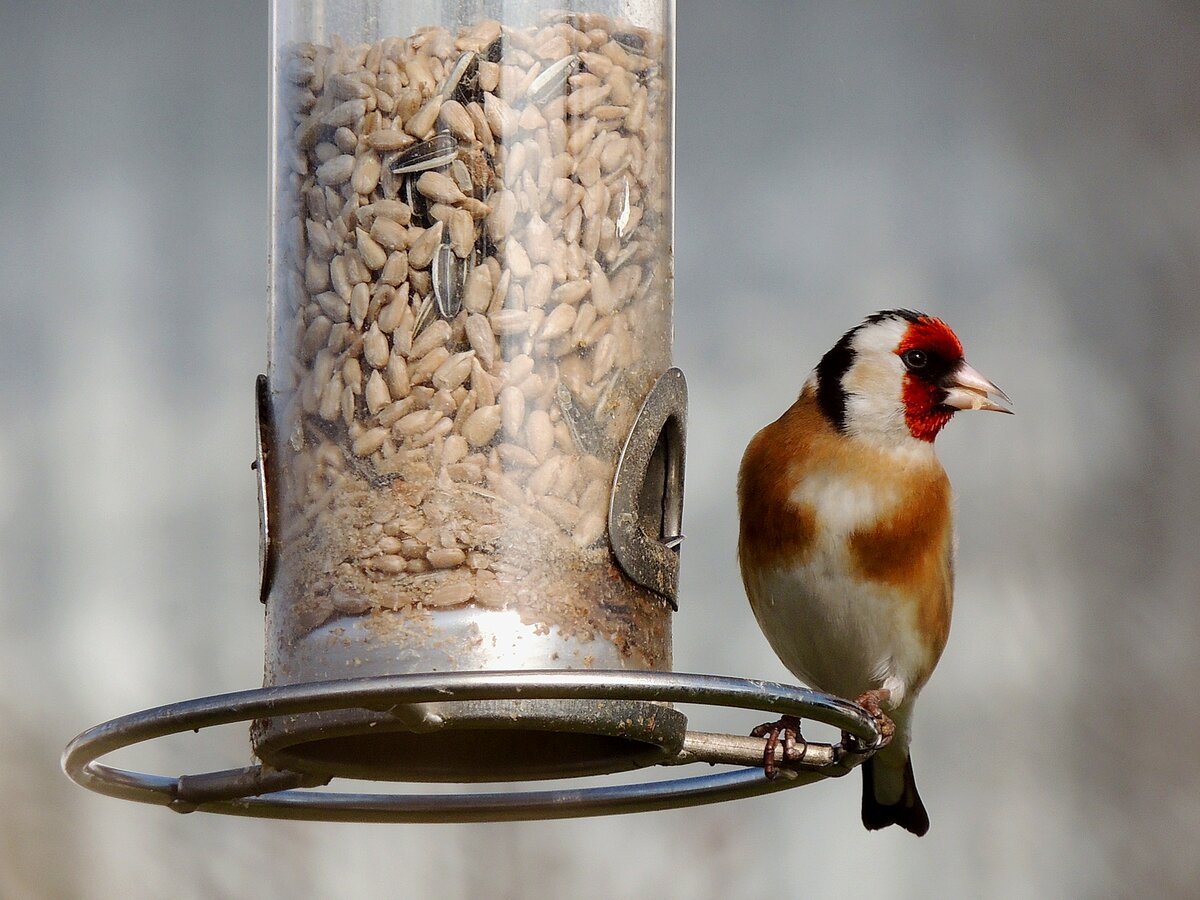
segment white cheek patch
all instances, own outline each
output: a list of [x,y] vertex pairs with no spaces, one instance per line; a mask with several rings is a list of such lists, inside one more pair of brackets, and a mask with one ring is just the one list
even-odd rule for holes
[[848,434],[861,438],[890,451],[904,452],[916,445],[929,444],[913,437],[908,425],[902,393],[907,369],[896,352],[909,325],[903,320],[886,320],[860,329],[853,339],[854,361],[841,380],[846,399],[846,430]]

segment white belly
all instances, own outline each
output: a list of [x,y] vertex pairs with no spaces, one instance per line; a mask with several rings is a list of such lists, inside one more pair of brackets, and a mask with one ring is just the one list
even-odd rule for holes
[[775,652],[794,675],[813,688],[853,700],[865,691],[882,687],[912,687],[914,676],[928,667],[927,650],[917,639],[912,603],[884,586],[846,577],[847,563],[837,549],[826,547],[804,566],[761,573],[747,588],[756,618]]

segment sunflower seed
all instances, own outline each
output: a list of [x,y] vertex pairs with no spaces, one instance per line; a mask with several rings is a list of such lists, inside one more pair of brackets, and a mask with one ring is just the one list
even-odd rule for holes
[[502,34],[494,39],[485,49],[482,55],[484,59],[491,63],[495,64],[500,62],[504,55],[507,44],[506,36]]
[[611,316],[616,310],[618,302],[610,282],[602,267],[593,260],[590,267],[591,299],[599,316]]
[[389,171],[397,175],[423,172],[448,166],[456,157],[458,150],[458,143],[454,135],[442,134],[415,144],[398,154],[391,162]]
[[488,124],[496,139],[501,141],[510,140],[516,135],[518,127],[518,116],[509,104],[499,97],[491,93],[485,93],[483,100],[484,113]]
[[568,333],[574,323],[576,316],[576,311],[574,307],[566,303],[562,303],[554,308],[544,321],[538,336],[540,340],[549,341]]
[[602,538],[606,531],[606,524],[605,517],[599,512],[590,512],[582,515],[574,525],[572,535],[573,542],[580,548],[590,547]]
[[513,278],[519,281],[526,279],[532,271],[532,266],[527,252],[521,243],[511,237],[504,243],[504,260]]
[[572,116],[581,116],[606,99],[611,91],[611,87],[589,86],[580,88],[567,95],[565,102],[565,111]]
[[624,186],[622,205],[621,210],[615,222],[617,237],[623,237],[626,227],[630,221],[630,187],[628,178],[623,179]]
[[389,431],[385,428],[378,427],[366,431],[353,441],[352,450],[355,455],[361,457],[367,457],[382,447]]
[[496,401],[495,390],[497,386],[491,375],[484,371],[478,359],[472,363],[471,390],[476,396],[476,402],[478,407],[493,405]]
[[377,242],[365,231],[361,228],[356,228],[356,245],[369,269],[376,271],[381,270],[387,262],[388,255],[381,245]]
[[495,405],[478,408],[464,423],[462,431],[463,435],[472,446],[478,447],[489,443],[499,429],[501,422],[501,411],[499,406]]
[[452,355],[433,373],[432,382],[439,390],[453,392],[465,382],[471,373],[474,356],[473,349]]
[[532,470],[538,467],[539,461],[531,452],[518,444],[508,443],[500,443],[496,448],[500,461],[507,470],[517,469]]
[[366,561],[366,566],[375,571],[384,574],[396,575],[403,573],[406,569],[407,562],[402,556],[390,555],[382,555],[373,557]]
[[468,103],[465,108],[472,121],[476,140],[480,142],[483,151],[494,157],[497,151],[495,140],[480,101]]
[[448,436],[443,446],[442,459],[444,465],[452,465],[464,459],[470,451],[467,441],[459,433]]
[[390,357],[385,372],[387,389],[392,398],[401,401],[410,396],[411,384],[405,359],[394,351]]
[[517,212],[517,205],[516,198],[512,191],[503,190],[496,193],[491,199],[491,212],[487,218],[488,233],[494,241],[499,241],[506,237],[515,220]]
[[350,308],[350,316],[355,328],[361,330],[370,308],[370,289],[365,282],[360,282],[351,289]]
[[[433,374],[444,362],[450,358],[450,351],[444,346],[437,346],[414,363],[410,362],[410,376],[414,384],[423,384],[429,380]],[[439,414],[445,414],[445,409],[438,409]]]
[[630,52],[637,54],[642,54],[645,46],[645,42],[643,38],[635,33],[627,32],[619,32],[611,35],[611,40]]
[[426,295],[418,312],[414,324],[413,332],[414,338],[418,335],[421,335],[427,331],[429,325],[434,322],[437,317],[436,310],[436,304],[432,294]]
[[339,155],[331,158],[319,166],[316,171],[317,181],[324,185],[335,186],[342,184],[349,180],[354,170],[355,160],[353,156],[347,155]]
[[510,336],[526,331],[529,324],[529,313],[523,310],[513,309],[502,309],[489,316],[493,330],[498,336]]
[[364,358],[374,369],[382,369],[387,365],[390,357],[390,349],[387,338],[380,329],[378,323],[372,323],[363,340],[363,350]]
[[567,80],[579,66],[580,60],[577,55],[572,54],[561,59],[549,66],[538,75],[528,87],[526,96],[529,103],[537,105],[543,104],[553,97],[563,93]]
[[370,132],[366,137],[367,145],[376,150],[388,152],[402,150],[415,142],[415,138],[401,130],[390,128],[383,128]]
[[404,177],[404,200],[412,210],[412,223],[424,227],[429,225],[432,218],[427,198],[416,188],[416,176],[411,173]]
[[517,386],[509,385],[500,392],[499,399],[502,425],[505,433],[511,440],[517,438],[521,433],[526,411],[526,402],[524,394]]
[[553,426],[546,411],[538,409],[531,412],[526,416],[525,429],[526,443],[539,462],[544,462],[554,444]]
[[325,88],[335,97],[343,99],[365,99],[372,95],[371,88],[359,79],[347,74],[338,73],[326,78]]
[[389,251],[404,250],[408,245],[408,233],[404,226],[398,222],[388,218],[376,217],[373,221],[368,235],[379,245]]
[[525,285],[524,301],[527,308],[537,308],[544,307],[549,300],[554,278],[554,273],[548,265],[540,264],[534,268]]
[[367,382],[365,390],[365,400],[369,412],[374,415],[390,403],[392,398],[387,386],[386,382],[380,372],[377,370],[372,372]]
[[453,98],[465,102],[470,102],[478,97],[479,91],[479,55],[472,51],[466,51],[458,58],[445,79],[441,89],[442,95],[448,100]]
[[537,499],[537,505],[558,524],[567,529],[572,529],[580,517],[580,509],[569,502],[554,496],[544,496]]
[[551,456],[543,463],[539,465],[529,477],[527,487],[534,496],[543,496],[549,493],[558,476],[565,459],[561,456]]
[[455,252],[449,232],[445,232],[432,261],[432,272],[433,292],[437,306],[438,314],[444,319],[454,318],[462,308],[463,302],[464,274],[464,265]]
[[495,362],[497,348],[494,335],[486,317],[478,314],[472,314],[467,317],[465,325],[465,333],[469,343],[484,367],[490,369]]
[[474,121],[463,105],[455,100],[448,100],[442,106],[440,116],[443,123],[458,140],[469,142],[475,141],[476,131]]
[[458,548],[440,548],[428,550],[426,557],[434,569],[452,568],[463,564],[466,558],[464,551]]
[[591,286],[587,280],[582,279],[567,281],[555,288],[550,297],[551,303],[572,305],[577,303],[590,292]]
[[592,419],[583,411],[565,383],[560,382],[555,391],[555,397],[562,414],[562,421],[566,423],[573,443],[576,447],[586,452],[600,454],[606,447],[607,441]]
[[351,185],[355,192],[362,195],[370,195],[375,189],[380,179],[381,171],[380,157],[374,151],[368,151],[357,159],[351,178]]
[[359,615],[371,609],[372,605],[371,601],[364,597],[340,589],[336,589],[330,592],[329,598],[332,605],[336,611],[346,615]]
[[444,226],[443,222],[437,221],[432,226],[425,229],[409,248],[408,253],[410,268],[421,269],[427,268],[432,261],[443,236]]
[[416,188],[423,196],[436,202],[452,204],[464,198],[464,193],[450,176],[434,171],[426,171],[417,179]]
[[465,197],[453,202],[458,202],[474,194],[475,189],[470,170],[461,157],[452,161],[448,169],[448,175]]
[[448,223],[448,236],[455,253],[459,258],[464,260],[472,254],[476,240],[474,222],[469,212],[462,209],[457,209],[452,213]]
[[380,282],[396,287],[403,287],[407,293],[408,286],[407,282],[408,266],[407,252],[402,251],[396,251],[389,254],[387,261],[379,275]]
[[570,336],[572,345],[581,347],[583,339],[587,332],[595,322],[597,317],[596,309],[593,303],[585,300],[578,308],[575,321],[572,326]]
[[463,298],[463,304],[470,313],[486,313],[491,302],[494,288],[491,271],[486,265],[475,265],[467,275]]
[[439,608],[457,606],[467,603],[471,600],[475,592],[474,584],[470,582],[450,582],[437,587],[422,601],[423,605]]
[[349,321],[349,302],[335,292],[328,291],[317,295],[315,299],[320,308],[331,321],[337,323]]
[[361,392],[362,388],[362,370],[361,365],[356,357],[348,357],[345,361],[342,368],[343,380],[344,384],[351,389],[352,393],[357,394]]
[[366,113],[366,101],[361,99],[354,99],[345,101],[335,106],[321,117],[322,124],[335,128],[345,126],[357,125]]
[[444,99],[441,95],[434,95],[415,113],[405,123],[404,130],[408,133],[419,139],[423,138],[431,132],[437,121]]

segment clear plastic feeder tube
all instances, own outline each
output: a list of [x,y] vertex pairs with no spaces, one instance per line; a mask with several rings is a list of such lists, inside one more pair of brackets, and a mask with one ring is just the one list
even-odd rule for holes
[[527,2],[358,2],[279,0],[274,3],[272,328],[270,358],[274,567],[267,597],[267,684],[364,675],[497,668],[671,668],[669,600],[631,579],[614,558],[607,524],[616,465],[644,399],[671,364],[672,238],[673,2],[562,4]]

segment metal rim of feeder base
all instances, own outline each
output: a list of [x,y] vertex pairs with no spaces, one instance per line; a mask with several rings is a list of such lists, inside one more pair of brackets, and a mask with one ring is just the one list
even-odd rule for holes
[[[64,750],[61,767],[79,785],[108,796],[169,807],[178,812],[202,811],[227,815],[317,821],[402,822],[508,821],[606,815],[700,805],[779,791],[845,774],[886,744],[870,714],[854,703],[799,687],[724,676],[638,671],[535,670],[444,673],[370,677],[256,689],[169,704],[110,720],[77,735]],[[779,778],[768,780],[760,766],[765,746],[764,739],[688,731],[679,754],[665,764],[728,763],[745,766],[740,770],[639,784],[479,794],[370,794],[298,790],[328,783],[328,777],[256,766],[173,778],[108,767],[95,760],[118,749],[174,734],[270,716],[354,708],[383,711],[399,704],[461,700],[514,699],[628,699],[749,709],[826,723],[850,736],[838,744],[806,743],[788,758]]]

